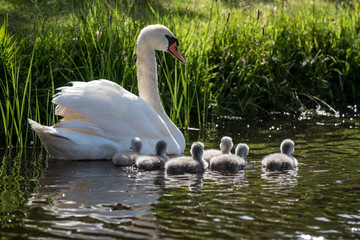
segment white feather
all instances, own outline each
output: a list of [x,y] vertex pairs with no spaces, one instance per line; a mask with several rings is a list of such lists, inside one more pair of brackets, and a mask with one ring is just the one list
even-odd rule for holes
[[[60,145],[55,141],[50,142],[40,137],[50,153],[51,157],[61,159],[68,159],[61,156],[66,152],[73,151],[65,155],[73,155],[77,152],[71,159],[111,159],[116,152],[121,150],[128,149],[132,138],[139,137],[143,140],[143,146],[142,150],[143,154],[153,154],[155,144],[161,139],[165,140],[168,144],[169,153],[174,154],[179,154],[179,148],[164,122],[148,103],[114,83],[107,80],[94,80],[85,85],[78,82],[74,82],[72,87],[62,87],[60,92],[54,97],[53,102],[58,105],[56,109],[56,114],[64,117],[61,121],[52,127],[48,127],[44,128],[53,135],[51,139],[55,136],[64,137],[60,140],[63,142],[65,137],[73,142],[65,144],[75,146],[54,151],[48,149],[59,149],[60,147],[49,147],[53,144]],[[108,87],[113,85],[113,89]],[[40,130],[33,128],[37,132]]]

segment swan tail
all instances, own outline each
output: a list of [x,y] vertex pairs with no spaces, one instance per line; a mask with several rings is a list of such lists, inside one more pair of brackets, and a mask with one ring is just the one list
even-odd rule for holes
[[28,121],[31,127],[37,134],[40,138],[47,135],[50,135],[57,138],[62,138],[69,139],[65,137],[57,134],[52,131],[50,127],[44,126],[31,119],[28,119]]
[[67,159],[64,156],[64,148],[61,146],[67,145],[71,142],[72,142],[69,138],[62,136],[58,134],[50,127],[44,126],[31,119],[27,119],[31,127],[36,133],[39,137],[45,148],[49,154],[51,158],[63,159]]

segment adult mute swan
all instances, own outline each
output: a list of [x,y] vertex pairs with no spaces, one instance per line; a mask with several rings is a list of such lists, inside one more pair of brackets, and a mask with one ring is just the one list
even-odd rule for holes
[[137,73],[139,97],[129,92],[117,84],[107,80],[95,80],[88,82],[72,82],[72,86],[59,87],[60,92],[55,95],[52,102],[57,104],[55,114],[63,117],[61,121],[50,127],[42,125],[28,118],[28,120],[32,128],[37,134],[48,152],[51,158],[67,160],[94,159],[111,159],[115,153],[127,149],[134,137],[139,137],[142,141],[142,154],[153,154],[158,139],[162,139],[168,143],[168,154],[183,154],[185,147],[185,140],[182,133],[170,119],[163,109],[158,92],[157,67],[155,55],[155,50],[164,51],[169,53],[182,63],[186,64],[178,49],[179,43],[177,39],[168,28],[162,25],[151,25],[142,29],[137,39]]
[[295,169],[298,165],[298,160],[291,155],[294,151],[294,142],[290,139],[286,139],[284,140],[283,140],[280,146],[281,153],[276,153],[270,154],[264,157],[262,160],[263,169],[268,170],[288,170]]

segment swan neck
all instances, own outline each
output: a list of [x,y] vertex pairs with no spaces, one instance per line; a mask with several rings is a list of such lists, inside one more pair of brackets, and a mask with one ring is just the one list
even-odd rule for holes
[[137,73],[138,85],[139,97],[146,101],[159,115],[165,123],[173,136],[176,140],[180,150],[179,154],[184,152],[185,146],[185,140],[183,135],[166,113],[162,105],[160,98],[158,87],[157,66],[155,54],[155,49],[150,46],[140,39],[139,39],[136,52],[137,58]]
[[138,84],[139,96],[147,102],[162,118],[165,113],[161,103],[158,87],[157,68],[155,53],[155,50],[147,46],[144,47],[138,46],[137,53],[137,72]]

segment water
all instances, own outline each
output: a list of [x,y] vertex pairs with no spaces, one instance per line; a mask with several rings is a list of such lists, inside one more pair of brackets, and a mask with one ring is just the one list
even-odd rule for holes
[[[16,153],[3,154],[0,177],[0,236],[7,238],[94,239],[132,238],[203,239],[213,238],[226,239],[230,238],[255,239],[265,238],[280,239],[360,239],[360,126],[359,115],[332,117],[326,116],[311,118],[273,115],[265,119],[219,119],[206,133],[206,147],[218,147],[220,138],[224,135],[231,136],[235,143],[246,142],[250,147],[247,170],[232,174],[223,174],[209,171],[202,175],[167,176],[163,171],[139,172],[130,168],[120,168],[112,165],[111,161],[72,161],[68,162],[49,160],[44,152],[30,150],[20,156]],[[261,159],[264,155],[278,151],[280,142],[288,137],[295,141],[295,156],[300,162],[299,170],[283,173],[264,173],[261,168]],[[192,130],[187,133],[189,140],[187,151],[191,142],[203,136],[199,131]]]

